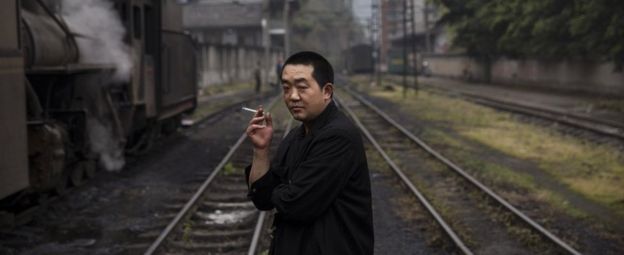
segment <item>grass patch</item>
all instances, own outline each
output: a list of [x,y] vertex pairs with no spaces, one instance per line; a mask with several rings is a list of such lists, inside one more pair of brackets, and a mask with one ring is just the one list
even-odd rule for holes
[[367,164],[371,174],[376,171],[382,173],[389,174],[390,172],[389,168],[390,168],[387,164],[379,154],[379,153],[373,146],[368,143],[364,143],[366,144],[365,149],[368,161]]
[[591,103],[591,104],[584,106],[588,109],[605,110],[613,111],[617,112],[624,113],[624,100],[599,100],[601,101],[596,101]]
[[470,150],[469,145],[438,130],[429,130],[424,137],[427,140],[435,141],[435,144],[441,144],[447,147],[446,154],[464,168],[471,169],[478,180],[487,180],[487,185],[494,185],[508,189],[513,186],[513,194],[507,193],[507,199],[512,201],[515,200],[523,200],[527,190],[534,190],[532,197],[536,200],[550,204],[557,208],[561,209],[576,217],[586,217],[587,215],[576,208],[571,206],[564,198],[548,190],[541,189],[535,184],[534,177],[528,174],[519,172],[505,166],[498,164],[479,160],[472,156]]
[[236,169],[231,162],[229,162],[223,167],[223,171],[224,175],[232,175],[236,174]]
[[188,221],[183,224],[183,232],[182,239],[184,243],[189,244],[191,241],[191,234],[193,226],[193,223],[190,221]]
[[[516,119],[510,114],[498,111],[459,99],[433,93],[422,88],[417,95],[412,94],[404,99],[400,90],[390,91],[371,91],[371,95],[398,103],[404,112],[412,112],[421,120],[451,129],[461,137],[477,142],[511,156],[535,162],[542,170],[547,172],[579,193],[614,210],[619,216],[624,214],[624,156],[622,152],[609,145],[600,145],[589,143],[577,138],[563,135],[546,127],[525,123]],[[513,170],[484,164],[482,168],[485,176],[530,189],[535,189],[532,179],[515,174]],[[443,138],[446,146],[458,147],[466,150],[466,145],[428,129],[424,134],[430,137]],[[553,195],[548,199],[552,201],[558,199]]]
[[[501,123],[501,126],[488,127],[464,131],[464,135],[492,147],[517,157],[538,162],[540,168],[545,170],[576,191],[594,200],[616,209],[615,207],[619,202],[624,201],[624,186],[622,182],[624,175],[624,166],[621,153],[608,146],[602,145],[589,144],[575,138],[563,136],[542,128],[525,124]],[[624,216],[623,211],[618,212]]]
[[369,74],[357,74],[349,77],[349,81],[355,84],[360,85],[370,85],[370,83],[374,81],[372,76]]

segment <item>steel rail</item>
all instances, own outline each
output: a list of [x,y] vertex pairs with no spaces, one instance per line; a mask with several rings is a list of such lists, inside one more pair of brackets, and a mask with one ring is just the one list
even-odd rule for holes
[[256,251],[258,246],[261,233],[264,224],[263,223],[266,217],[266,212],[262,210],[259,214],[257,223],[256,224],[252,238],[252,239],[247,255],[252,255],[256,254]]
[[359,101],[374,111],[380,116],[387,121],[427,152],[442,162],[472,184],[481,190],[493,199],[527,224],[536,230],[541,234],[566,251],[571,254],[580,255],[581,253],[569,245],[523,213],[483,184],[477,180],[461,168],[445,157],[433,149],[427,144],[395,121],[385,113],[369,101],[357,94],[349,88],[345,88],[346,91]]
[[[624,123],[615,122],[611,120],[595,118],[577,113],[566,112],[559,110],[513,102],[494,98],[489,96],[485,96],[470,92],[445,88],[434,85],[426,85],[434,91],[441,92],[447,94],[454,92],[458,95],[474,102],[494,108],[537,117],[561,123],[567,125],[618,138],[624,139]],[[602,128],[591,126],[598,124]]]
[[399,177],[403,182],[412,192],[435,220],[439,226],[443,229],[457,247],[461,250],[463,254],[472,255],[473,253],[458,236],[455,232],[430,203],[427,199],[413,184],[409,179],[390,157],[386,153],[369,131],[350,108],[349,106],[342,104],[344,108],[348,113],[367,138]]
[[620,139],[624,139],[624,127],[619,123],[607,120],[603,120],[584,116],[576,114],[567,113],[546,108],[526,105],[475,95],[464,93],[459,93],[464,97],[473,102],[490,107],[507,111],[536,117],[560,123],[589,131],[603,135]]
[[[174,218],[160,234],[154,242],[149,247],[144,254],[149,255],[153,254],[162,244],[165,239],[170,235],[173,230],[177,225],[186,215],[202,196],[207,187],[220,172],[220,171],[229,161],[232,156],[238,148],[243,143],[246,138],[246,134],[244,132],[234,145],[229,151],[226,155],[202,184],[196,192],[191,198],[178,213]],[[275,103],[279,97],[277,95],[271,102],[267,108],[271,108]]]
[[[257,246],[258,246],[261,233],[263,227],[267,212],[265,211],[260,211],[260,212],[256,226],[254,230],[254,234],[253,235],[251,244],[247,254],[252,255],[256,254]],[[293,119],[291,117],[288,121],[287,126],[283,135],[282,138],[283,139],[287,136],[292,126]]]
[[440,93],[456,95],[472,102],[492,108],[514,113],[535,117],[563,124],[564,125],[585,130],[599,135],[613,137],[624,141],[624,124],[609,120],[595,118],[575,113],[570,113],[550,108],[524,104],[520,103],[497,99],[487,96],[479,95],[474,93],[456,90],[441,88],[434,85],[427,85],[434,91]]

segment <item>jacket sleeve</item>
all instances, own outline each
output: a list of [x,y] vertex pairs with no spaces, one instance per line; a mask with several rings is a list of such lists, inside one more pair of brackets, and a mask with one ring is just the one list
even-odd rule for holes
[[345,186],[354,166],[354,161],[357,154],[354,150],[354,139],[347,134],[339,132],[333,132],[329,134],[323,134],[313,141],[307,155],[287,182],[279,183],[272,193],[271,200],[283,220],[301,222],[308,222],[317,218],[329,208]]
[[[280,177],[276,174],[276,170],[270,168],[266,174],[257,180],[249,186],[249,190],[247,195],[249,199],[253,202],[257,209],[262,210],[270,210],[274,208],[271,202],[271,195],[273,190],[280,182]],[[249,174],[251,170],[251,164],[245,170],[245,176],[247,180],[247,183],[249,183]]]

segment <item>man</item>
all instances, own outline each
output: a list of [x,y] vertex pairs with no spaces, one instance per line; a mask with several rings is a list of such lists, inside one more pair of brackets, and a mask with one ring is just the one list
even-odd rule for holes
[[278,89],[281,84],[281,80],[282,66],[282,59],[283,58],[279,57],[276,64],[275,69],[277,81],[276,86]]
[[370,182],[365,152],[360,134],[357,129],[336,106],[332,99],[334,89],[332,68],[328,61],[318,54],[311,52],[300,52],[292,56],[285,61],[281,76],[284,101],[294,119],[303,122],[300,126],[292,130],[279,146],[276,156],[269,163],[269,147],[273,134],[272,117],[268,112],[265,116],[261,106],[250,122],[246,132],[254,147],[253,162],[246,170],[250,188],[248,195],[258,209],[265,210],[276,209],[273,238],[271,245],[270,254],[279,255],[316,254],[373,254],[373,233]]
[[261,74],[260,65],[260,61],[258,61],[254,69],[255,88],[256,95],[257,94],[260,92],[261,86]]

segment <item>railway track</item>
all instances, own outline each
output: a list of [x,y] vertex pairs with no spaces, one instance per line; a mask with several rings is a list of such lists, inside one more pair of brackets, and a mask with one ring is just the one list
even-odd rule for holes
[[[154,240],[143,254],[256,254],[268,240],[262,238],[267,230],[264,223],[270,220],[264,212],[259,212],[247,198],[247,187],[243,170],[251,162],[252,151],[249,147],[241,148],[242,144],[246,141],[246,133],[242,135],[219,164],[210,174],[199,175],[197,185],[187,189],[187,192],[180,194],[177,200],[166,206],[163,210],[178,211],[174,213],[168,213],[163,217],[170,219],[166,227],[162,230],[147,232],[143,235]],[[274,119],[274,138],[283,138],[292,125],[292,121],[284,107],[272,108],[277,98],[265,109],[270,109]],[[273,141],[272,150],[278,145],[280,141]],[[286,119],[290,121],[278,122]]]
[[375,148],[428,212],[459,251],[464,254],[581,254],[577,250],[506,201],[455,164],[433,149],[378,108],[351,90],[347,89],[348,94],[338,99],[341,105],[356,123]]
[[499,99],[489,96],[485,96],[465,91],[448,89],[433,85],[423,84],[432,91],[447,95],[458,96],[472,102],[499,110],[510,112],[561,124],[568,127],[578,130],[586,131],[608,139],[598,139],[604,141],[614,138],[624,142],[624,125],[620,122],[610,120],[594,118],[594,117],[539,106],[512,102],[513,101]]
[[465,93],[460,93],[463,97],[470,101],[497,109],[539,118],[588,131],[600,135],[619,139],[624,141],[624,126],[620,123],[613,121],[593,118],[581,115],[559,111],[551,109],[515,103],[477,95]]

